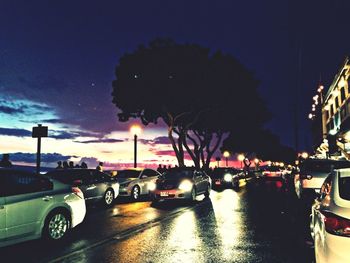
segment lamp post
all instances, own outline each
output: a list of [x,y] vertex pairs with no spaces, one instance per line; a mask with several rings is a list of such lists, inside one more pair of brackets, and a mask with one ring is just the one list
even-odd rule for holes
[[137,139],[138,135],[140,135],[142,131],[141,127],[137,125],[132,125],[130,129],[131,134],[135,135],[134,136],[134,168],[137,168]]
[[226,167],[228,167],[228,158],[230,157],[230,153],[228,151],[224,151],[223,154],[224,158],[225,156],[226,162]]
[[239,154],[237,157],[238,161],[242,162],[241,163],[241,170],[243,167],[243,162],[245,158],[246,157],[242,154]]

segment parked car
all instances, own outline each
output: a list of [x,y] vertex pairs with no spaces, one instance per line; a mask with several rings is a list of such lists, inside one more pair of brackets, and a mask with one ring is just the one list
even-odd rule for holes
[[76,186],[80,188],[84,194],[85,200],[87,204],[94,203],[102,201],[105,205],[110,206],[118,195],[119,191],[119,185],[117,181],[113,178],[107,174],[94,169],[58,169],[50,171],[45,174],[48,178],[51,178],[72,186]]
[[349,251],[350,243],[350,169],[341,169],[333,172],[326,178],[321,188],[320,192],[313,205],[310,224],[311,234],[314,240],[315,256],[317,263],[329,262],[334,263],[339,263],[350,262],[350,255]]
[[209,176],[203,171],[199,171],[194,169],[178,168],[173,168],[162,174],[162,176],[156,181],[155,190],[150,194],[155,202],[165,199],[187,199],[193,201],[195,201],[197,195],[203,194],[207,197],[209,197],[212,184]]
[[213,182],[213,187],[217,187],[219,188],[224,187],[228,187],[235,188],[239,187],[239,181],[240,177],[244,177],[244,173],[238,170],[231,168],[215,168],[211,174],[212,184]]
[[268,166],[270,167],[266,167],[263,172],[262,170],[262,175],[265,177],[282,177],[283,175],[283,171],[280,167],[274,166]]
[[154,190],[155,184],[156,181],[161,174],[153,169],[128,169],[124,170],[117,171],[115,178],[119,182],[120,186],[119,195],[124,196],[130,197],[134,200],[138,200],[141,195],[149,195],[150,191]]
[[70,186],[57,181],[53,180],[28,172],[11,169],[0,169],[0,247],[43,237],[49,240],[59,240],[65,237],[70,228],[73,228],[82,222],[86,213],[86,208],[83,193],[79,188]]
[[312,200],[315,198],[315,194],[319,191],[324,181],[332,170],[333,169],[350,168],[350,161],[342,161],[327,159],[313,159],[309,158],[299,165],[300,172],[294,175],[294,180],[295,192],[300,199]]

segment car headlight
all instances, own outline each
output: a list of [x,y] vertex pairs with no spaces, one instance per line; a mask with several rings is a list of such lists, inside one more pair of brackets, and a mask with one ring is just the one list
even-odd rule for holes
[[148,182],[148,190],[150,191],[154,191],[156,188],[156,184],[154,182],[150,182],[149,184]]
[[179,186],[179,189],[185,191],[190,191],[192,189],[193,185],[193,183],[192,182],[188,180],[185,180],[181,182]]
[[233,178],[234,177],[230,174],[228,173],[224,175],[224,181],[229,182],[231,182]]

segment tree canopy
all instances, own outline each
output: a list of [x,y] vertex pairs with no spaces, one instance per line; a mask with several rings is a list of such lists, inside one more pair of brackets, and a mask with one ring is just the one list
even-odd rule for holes
[[122,56],[116,68],[116,78],[113,82],[113,102],[121,111],[118,115],[120,121],[127,121],[131,118],[139,118],[143,124],[157,123],[160,118],[168,127],[168,135],[180,166],[184,166],[184,152],[187,151],[193,160],[196,167],[202,165],[208,167],[213,154],[221,144],[224,134],[234,133],[236,129],[241,130],[255,129],[262,126],[269,116],[264,103],[260,97],[257,90],[259,83],[252,73],[232,56],[218,51],[213,53],[209,49],[193,44],[180,44],[168,39],[156,39],[147,46],[141,46],[134,52]]

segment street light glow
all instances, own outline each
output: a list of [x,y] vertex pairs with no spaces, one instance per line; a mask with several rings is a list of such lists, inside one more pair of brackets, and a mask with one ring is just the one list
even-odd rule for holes
[[239,154],[237,157],[238,160],[242,162],[245,158],[246,157],[242,154]]
[[224,157],[226,158],[230,157],[230,153],[228,151],[224,151],[223,154]]
[[302,151],[301,156],[303,159],[307,159],[309,155],[308,154],[307,152],[303,152]]
[[137,135],[137,136],[141,134],[142,132],[142,128],[138,125],[134,124],[136,125],[132,125],[130,129],[131,134],[133,135]]

